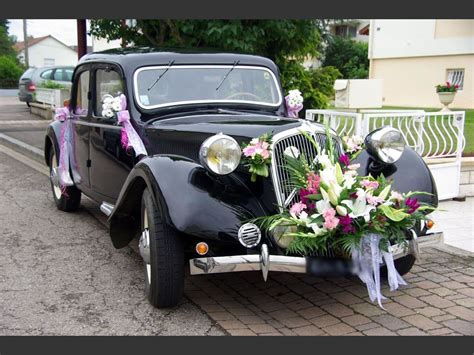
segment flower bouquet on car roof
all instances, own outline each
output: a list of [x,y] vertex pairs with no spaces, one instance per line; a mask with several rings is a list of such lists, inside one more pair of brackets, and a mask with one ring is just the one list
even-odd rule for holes
[[[383,176],[360,176],[357,171],[359,165],[350,161],[359,154],[363,147],[363,140],[355,137],[344,137],[344,146],[348,154],[338,155],[332,139],[326,139],[326,147],[320,147],[310,134],[302,132],[314,146],[318,156],[311,162],[302,154],[297,157],[291,149],[285,152],[285,167],[290,176],[289,186],[294,189],[297,197],[296,202],[283,208],[280,214],[255,219],[262,228],[272,232],[278,244],[285,249],[288,254],[307,256],[337,255],[344,258],[352,258],[358,271],[356,272],[367,285],[371,299],[382,299],[379,286],[377,292],[377,271],[372,265],[379,265],[383,258],[389,270],[393,264],[389,247],[392,244],[407,244],[408,231],[418,222],[425,219],[425,212],[434,208],[418,201],[415,196],[421,192],[413,192],[402,194],[392,189],[391,182]],[[392,290],[405,283],[393,267],[389,279]],[[328,126],[326,126],[326,136],[331,137]],[[374,258],[378,259],[373,263]]]

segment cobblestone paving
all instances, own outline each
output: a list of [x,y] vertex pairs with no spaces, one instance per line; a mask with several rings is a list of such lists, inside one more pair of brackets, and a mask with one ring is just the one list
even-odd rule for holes
[[382,290],[387,299],[383,303],[385,311],[369,301],[365,286],[355,277],[331,279],[320,279],[296,274],[272,273],[265,284],[259,272],[198,276],[188,277],[186,281],[186,295],[223,328],[232,335],[474,335],[474,259],[452,255],[436,249],[424,249],[422,258],[404,278],[409,284],[391,293],[385,282]]

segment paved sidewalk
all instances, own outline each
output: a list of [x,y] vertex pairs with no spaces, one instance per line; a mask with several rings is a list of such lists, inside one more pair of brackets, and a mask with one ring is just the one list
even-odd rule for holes
[[384,282],[383,293],[388,299],[383,302],[385,311],[368,300],[366,287],[356,278],[319,279],[295,274],[280,274],[270,273],[268,282],[264,283],[260,272],[199,276],[189,277],[186,281],[186,295],[220,325],[232,335],[461,335],[474,335],[474,258],[456,256],[432,248],[423,250],[422,257],[412,271],[404,277],[408,284],[397,291],[391,293]]
[[466,252],[466,255],[474,256],[474,197],[469,197],[464,201],[455,201],[451,200],[447,201],[442,201],[439,206],[439,211],[437,211],[433,214],[433,218],[436,224],[434,230],[443,231],[444,238],[444,242],[447,246],[456,248],[462,252]]

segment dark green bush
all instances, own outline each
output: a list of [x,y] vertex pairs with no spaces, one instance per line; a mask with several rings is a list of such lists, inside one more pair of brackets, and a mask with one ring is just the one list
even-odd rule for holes
[[325,52],[325,57],[323,62],[323,66],[334,66],[340,71],[344,79],[362,79],[368,77],[369,64],[368,53],[368,43],[357,42],[353,40],[339,37],[334,37],[330,42]]
[[5,55],[0,55],[0,87],[14,87],[18,85],[18,81],[23,72],[22,68],[16,61],[13,57]]

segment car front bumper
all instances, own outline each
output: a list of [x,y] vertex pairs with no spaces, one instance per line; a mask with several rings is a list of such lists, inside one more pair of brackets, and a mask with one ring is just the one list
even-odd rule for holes
[[[261,253],[257,254],[195,258],[190,260],[190,275],[222,273],[262,270],[264,280],[266,280],[269,271],[298,273],[302,273],[319,276],[329,276],[352,273],[352,264],[350,260],[335,259],[316,257],[299,257],[279,255],[269,255],[267,244],[262,244]],[[419,247],[424,247],[438,244],[442,239],[442,233],[430,233],[410,240],[408,248],[398,244],[390,246],[394,259],[398,259],[404,256],[411,254],[418,258],[419,256]]]

